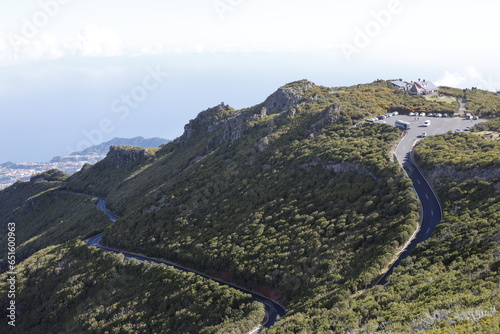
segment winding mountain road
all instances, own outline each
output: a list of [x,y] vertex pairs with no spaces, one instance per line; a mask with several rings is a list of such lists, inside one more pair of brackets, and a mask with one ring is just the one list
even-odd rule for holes
[[[182,271],[194,273],[200,276],[230,287],[251,295],[254,300],[264,304],[267,316],[266,321],[262,326],[268,328],[276,323],[278,316],[283,317],[287,310],[277,302],[257,293],[219,279],[170,262],[148,257],[143,255],[124,251],[111,248],[101,245],[102,233],[87,240],[87,244],[90,246],[94,246],[106,252],[121,253],[128,259],[135,259],[142,262],[145,261],[166,265]],[[111,221],[115,222],[120,218],[111,212],[106,207],[106,200],[100,197],[97,208],[105,213]],[[256,329],[251,333],[256,333],[260,330]]]
[[[402,260],[409,256],[410,252],[420,243],[429,239],[442,218],[442,208],[438,198],[429,184],[413,161],[412,154],[412,150],[414,146],[420,139],[425,130],[426,136],[446,133],[455,129],[465,129],[465,127],[471,127],[485,121],[484,119],[471,120],[467,120],[463,118],[445,118],[423,117],[419,118],[406,116],[403,115],[392,118],[392,121],[387,123],[394,125],[394,122],[398,119],[411,123],[412,127],[406,134],[397,147],[395,154],[399,162],[411,180],[415,191],[419,199],[421,206],[421,225],[412,238],[399,254],[397,260],[393,263],[389,269],[379,280],[376,284],[383,285],[387,282],[387,278],[391,275],[395,267],[399,265]],[[432,125],[428,126],[423,125],[424,120],[429,120]]]
[[420,243],[430,238],[436,227],[442,218],[442,209],[439,200],[431,187],[421,173],[413,161],[411,151],[417,140],[412,136],[406,135],[396,149],[396,157],[411,180],[415,191],[421,204],[421,223],[419,228],[413,237],[400,253],[396,261],[391,266],[387,272],[380,278],[376,284],[383,285],[387,282],[387,278],[391,275],[395,267],[399,265],[402,260],[409,256],[412,250]]
[[[464,122],[460,119],[433,119],[431,128],[422,128],[420,119],[407,118],[407,116],[400,116],[398,117],[412,123],[412,127],[401,141],[396,150],[396,157],[411,180],[416,193],[420,200],[422,212],[420,226],[408,243],[399,254],[397,259],[376,284],[381,285],[386,284],[388,278],[403,259],[405,259],[418,244],[430,238],[442,217],[442,208],[436,195],[413,161],[411,153],[413,147],[419,139],[419,135],[422,130],[428,131],[430,135],[442,133],[465,126],[472,126],[485,120],[470,121]],[[101,245],[102,235],[100,234],[88,240],[88,245],[97,247],[104,251],[123,254],[126,258],[152,262],[167,265],[186,272],[191,272],[224,285],[237,289],[252,296],[254,300],[263,303],[267,314],[267,320],[262,326],[268,328],[275,324],[278,316],[283,317],[287,310],[277,302],[261,295],[230,283],[173,263],[132,253],[106,247]],[[101,198],[96,207],[103,211],[112,222],[120,218],[106,209],[106,200]],[[252,333],[258,333],[261,328],[257,328]]]

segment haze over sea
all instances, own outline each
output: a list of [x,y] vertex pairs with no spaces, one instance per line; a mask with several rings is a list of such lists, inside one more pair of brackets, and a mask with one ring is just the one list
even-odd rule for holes
[[490,41],[500,30],[494,5],[481,0],[474,6],[464,1],[444,1],[437,3],[427,0],[415,2],[391,0],[360,1],[350,4],[340,1],[275,1],[271,4],[264,1],[193,0],[189,2],[152,0],[143,5],[133,1],[100,1],[26,0],[3,6],[0,16],[0,162],[47,161],[53,156],[64,155],[115,137],[160,137],[172,139],[180,135],[185,124],[202,110],[224,102],[236,108],[248,107],[262,102],[269,93],[288,82],[305,79],[327,86],[352,85],[382,79],[402,78],[406,80],[428,79],[438,84],[494,90],[500,89],[500,71],[496,65],[499,45]]

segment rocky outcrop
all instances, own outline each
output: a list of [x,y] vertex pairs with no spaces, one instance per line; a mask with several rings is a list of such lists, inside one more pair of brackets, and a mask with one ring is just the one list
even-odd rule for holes
[[[174,140],[174,144],[180,144],[181,148],[187,147],[189,141],[196,135],[198,140],[203,136],[209,136],[206,147],[206,153],[222,143],[232,143],[244,136],[250,127],[249,125],[250,121],[260,118],[264,118],[269,115],[279,111],[284,112],[284,116],[293,116],[297,111],[295,108],[301,103],[315,100],[318,97],[313,97],[307,98],[307,92],[312,88],[317,86],[313,83],[306,80],[293,82],[280,88],[274,93],[267,98],[263,104],[259,106],[260,109],[250,111],[246,110],[237,111],[224,103],[218,105],[201,112],[196,118],[192,120],[185,126],[183,135]],[[271,133],[273,128],[275,119],[272,119],[269,125]],[[265,147],[259,144],[261,150]]]
[[426,178],[431,184],[435,190],[439,191],[442,187],[452,182],[462,182],[471,179],[475,178],[479,178],[489,180],[500,177],[500,168],[491,167],[491,168],[476,169],[464,170],[459,170],[452,166],[448,165],[442,165],[430,170],[422,170],[422,172]]
[[305,80],[294,82],[280,88],[274,93],[265,100],[264,105],[268,114],[270,114],[281,111],[286,111],[292,108],[296,107],[301,103],[306,101],[305,94],[311,88],[315,87],[315,83]]
[[125,146],[115,145],[117,146],[111,146],[109,151],[106,157],[106,161],[110,164],[115,168],[119,168],[127,164],[141,160],[145,160],[153,155],[146,149],[137,147]]
[[322,127],[326,125],[331,125],[337,123],[340,117],[340,111],[341,109],[340,104],[333,104],[327,108],[321,113],[320,118],[319,120],[312,125],[312,129],[316,129]]
[[346,162],[337,163],[325,161],[321,161],[321,159],[316,159],[310,162],[300,165],[299,167],[304,169],[308,169],[314,167],[319,166],[323,169],[327,170],[331,170],[336,173],[342,173],[353,172],[358,174],[365,175],[370,177],[376,181],[379,179],[367,168],[359,164]]
[[259,141],[258,148],[260,152],[264,152],[268,147],[270,143],[270,141],[268,137],[266,136]]
[[43,173],[35,175],[29,179],[31,183],[47,182],[58,181],[62,181],[64,180],[69,176],[62,171],[57,169],[53,169]]
[[104,155],[80,155],[60,156],[54,157],[51,161],[51,163],[78,163],[80,162],[85,163],[90,161],[94,163],[99,161],[103,159],[105,157],[105,153]]
[[169,197],[166,195],[164,195],[154,204],[146,207],[141,210],[141,215],[145,215],[149,213],[157,212],[166,207],[169,207],[173,205],[171,201],[169,201]]
[[210,139],[207,149],[207,152],[215,146],[225,142],[229,142],[231,143],[242,137],[247,129],[246,122],[248,121],[248,117],[241,111],[237,111],[222,102],[220,105],[206,110],[200,113],[196,118],[192,120],[185,126],[183,135],[175,140],[174,143],[179,143],[181,147],[185,147],[190,139],[196,134],[207,136],[217,134]]

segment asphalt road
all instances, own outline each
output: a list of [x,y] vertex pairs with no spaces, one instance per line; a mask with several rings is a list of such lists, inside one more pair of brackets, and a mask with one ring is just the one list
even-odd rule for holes
[[[111,252],[118,254],[121,253],[128,259],[135,259],[142,262],[147,261],[166,265],[185,272],[191,272],[207,279],[209,279],[218,283],[238,290],[248,294],[252,295],[253,299],[264,304],[267,315],[266,323],[262,326],[268,328],[275,324],[278,316],[282,317],[286,314],[286,309],[278,303],[261,295],[232,284],[204,274],[169,262],[141,255],[113,249],[103,246],[100,243],[102,239],[102,233],[87,240],[87,245],[94,246],[104,251]],[[106,209],[106,200],[101,198],[97,204],[97,208],[105,213],[113,222],[120,218],[108,210]]]
[[[471,127],[486,120],[467,120],[460,118],[412,117],[403,115],[386,118],[386,123],[394,126],[395,120],[401,120],[413,124],[396,149],[396,157],[411,180],[422,206],[422,219],[421,226],[412,240],[403,250],[387,272],[381,278],[377,284],[385,284],[396,266],[410,254],[413,249],[420,243],[430,238],[437,225],[442,218],[442,210],[439,200],[428,183],[413,162],[411,156],[411,151],[415,143],[420,139],[422,133],[426,132],[427,136],[445,133],[457,129],[463,130],[467,127]],[[99,248],[104,251],[123,254],[127,258],[164,264],[186,272],[192,272],[203,277],[252,295],[253,299],[264,304],[268,317],[264,327],[269,328],[276,322],[278,316],[283,317],[287,310],[278,303],[265,297],[245,289],[189,269],[164,261],[135,254],[108,248],[101,245],[102,235],[100,234],[88,240],[88,244]],[[106,209],[106,199],[100,199],[97,208],[103,211],[113,222],[120,218]],[[425,120],[430,120],[432,124],[428,127],[422,126]]]
[[[473,120],[467,120],[464,118],[455,117],[449,118],[423,117],[418,117],[419,119],[415,121],[415,117],[411,117],[406,115],[399,115],[385,119],[386,123],[393,126],[396,120],[400,120],[411,123],[412,126],[402,144],[410,143],[410,146],[406,146],[406,150],[411,149],[411,145],[417,138],[420,135],[424,132],[426,132],[428,136],[445,133],[449,131],[454,131],[455,129],[459,129],[463,130],[467,127],[471,127],[475,125],[487,121],[483,119]],[[428,127],[424,127],[423,124],[425,120],[430,120],[432,124]],[[405,151],[404,149],[401,153]]]
[[[382,277],[377,284],[385,284],[388,278],[403,259],[410,255],[411,251],[420,243],[430,238],[439,222],[442,218],[442,209],[439,201],[433,190],[414,163],[411,156],[411,150],[418,140],[421,140],[421,133],[426,132],[428,136],[445,133],[457,129],[463,129],[485,121],[486,120],[466,120],[463,118],[448,118],[418,117],[418,118],[400,115],[386,119],[387,124],[394,125],[396,120],[400,120],[411,123],[412,127],[401,141],[396,150],[396,157],[411,180],[421,203],[422,210],[421,225],[414,238],[400,254],[397,259],[386,273]],[[429,127],[424,127],[423,122],[430,119],[431,123]]]

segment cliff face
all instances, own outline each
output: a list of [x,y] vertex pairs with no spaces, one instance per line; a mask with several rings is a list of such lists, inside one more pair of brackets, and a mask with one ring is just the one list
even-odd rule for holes
[[288,109],[297,107],[300,103],[306,100],[304,96],[307,91],[312,88],[316,86],[314,83],[306,80],[294,82],[280,88],[274,93],[267,98],[264,103],[268,113],[275,113],[275,112],[288,110]]
[[173,141],[184,147],[195,137],[211,136],[210,140],[207,146],[207,151],[217,145],[228,142],[232,143],[245,135],[251,127],[249,122],[258,118],[267,116],[274,113],[283,112],[293,115],[296,113],[296,108],[302,103],[315,100],[314,98],[310,99],[306,99],[305,94],[312,88],[317,86],[313,83],[306,80],[302,80],[285,85],[269,96],[256,111],[246,110],[237,111],[228,105],[222,103],[214,107],[201,112],[196,118],[192,120],[185,126],[183,135]]
[[[246,129],[244,123],[248,120],[240,111],[236,112],[229,106],[223,103],[219,105],[201,112],[196,118],[192,120],[185,126],[183,135],[175,140],[174,143],[180,143],[181,147],[185,147],[188,142],[196,135],[207,136],[213,136],[212,140],[212,144],[219,144],[225,142],[233,142],[241,137]],[[212,135],[217,132],[218,132],[217,136]]]
[[452,182],[462,182],[473,178],[477,178],[489,180],[500,177],[500,168],[487,168],[481,169],[459,170],[452,166],[446,165],[442,165],[430,170],[424,170],[422,171],[424,175],[434,188],[438,191],[444,186]]
[[355,172],[355,173],[371,177],[374,180],[378,182],[379,180],[372,171],[358,163],[351,163],[347,162],[337,163],[326,161],[321,161],[320,159],[316,159],[310,163],[302,164],[299,168],[306,169],[312,168],[318,166],[319,166],[323,169],[327,170],[331,170],[336,173],[340,173]]
[[148,158],[154,156],[146,149],[137,147],[123,146],[115,145],[117,146],[111,146],[108,155],[107,153],[106,161],[116,168],[119,168],[126,164],[134,162],[140,160],[144,160]]
[[56,181],[62,181],[64,180],[69,176],[62,171],[57,169],[53,169],[36,175],[30,178],[30,182],[33,183]]

